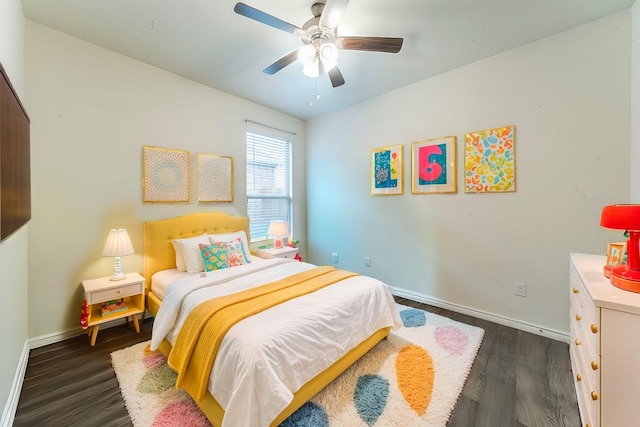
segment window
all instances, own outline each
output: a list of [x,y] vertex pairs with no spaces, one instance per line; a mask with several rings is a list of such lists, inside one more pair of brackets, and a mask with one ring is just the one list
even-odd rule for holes
[[250,241],[266,239],[270,220],[284,220],[288,225],[290,233],[293,231],[291,186],[292,188],[291,169],[291,134],[286,135],[282,132],[259,126],[247,122],[246,140],[247,166],[246,174],[247,190],[247,214],[250,220]]

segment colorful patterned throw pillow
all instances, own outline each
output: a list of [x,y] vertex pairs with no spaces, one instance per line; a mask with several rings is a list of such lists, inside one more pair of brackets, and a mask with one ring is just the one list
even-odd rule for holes
[[207,272],[221,269],[229,267],[228,262],[229,258],[229,254],[227,249],[219,246],[215,244],[207,245],[203,244],[199,244],[200,249],[204,263],[205,270]]
[[227,264],[228,267],[232,267],[250,263],[250,259],[246,255],[243,243],[240,237],[227,242],[215,242],[211,244],[216,246],[222,250],[226,250],[228,255]]

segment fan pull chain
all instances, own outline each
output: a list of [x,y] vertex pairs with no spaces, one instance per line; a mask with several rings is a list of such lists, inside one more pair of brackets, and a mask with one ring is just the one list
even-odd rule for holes
[[[318,78],[315,79],[316,87],[316,100],[319,100],[320,98],[320,96],[318,86]],[[313,100],[311,100],[310,102],[309,100],[309,105],[312,106],[313,106]]]

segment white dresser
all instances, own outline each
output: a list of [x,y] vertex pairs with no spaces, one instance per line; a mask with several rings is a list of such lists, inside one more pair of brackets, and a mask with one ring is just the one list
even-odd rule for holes
[[570,326],[571,332],[570,357],[582,423],[582,427],[623,427],[640,425],[640,294],[626,291],[614,287],[603,274],[603,267],[607,259],[603,256],[571,253],[570,258]]

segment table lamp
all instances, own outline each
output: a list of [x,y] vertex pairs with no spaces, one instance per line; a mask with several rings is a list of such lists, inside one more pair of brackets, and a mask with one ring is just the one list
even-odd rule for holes
[[284,221],[278,220],[274,220],[270,222],[268,230],[268,235],[273,236],[274,238],[274,248],[279,249],[283,247],[283,241],[282,237],[287,236],[289,233],[287,223]]
[[111,229],[108,236],[103,252],[103,256],[110,256],[115,257],[114,273],[110,278],[111,281],[121,280],[126,277],[121,270],[120,257],[133,254],[134,250],[127,232],[125,229]]
[[636,204],[620,204],[616,205],[605,206],[602,211],[600,224],[602,227],[627,231],[629,236],[627,243],[627,254],[628,264],[615,266],[611,271],[610,279],[611,284],[617,287],[628,291],[640,293],[640,259],[639,255],[640,231],[640,205]]

